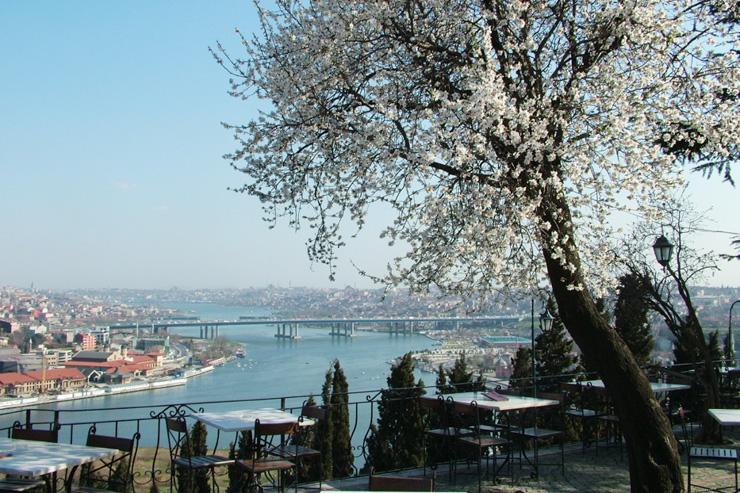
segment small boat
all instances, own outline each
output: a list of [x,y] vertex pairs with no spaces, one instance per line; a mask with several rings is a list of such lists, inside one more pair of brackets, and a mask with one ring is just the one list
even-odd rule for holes
[[235,350],[235,356],[238,358],[245,358],[245,352],[243,348],[242,348]]

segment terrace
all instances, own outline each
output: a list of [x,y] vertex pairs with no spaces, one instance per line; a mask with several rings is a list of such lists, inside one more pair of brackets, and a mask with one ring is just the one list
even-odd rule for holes
[[[265,424],[270,420],[266,415],[251,415],[234,411],[270,408],[288,413],[298,425],[296,436],[315,427],[315,421],[301,416],[307,412],[303,406],[309,396],[284,396],[272,398],[164,404],[155,407],[141,406],[71,410],[25,409],[0,414],[0,436],[10,436],[13,429],[58,430],[59,444],[85,444],[91,429],[98,435],[130,438],[137,434],[141,437],[131,475],[133,491],[168,490],[178,482],[172,477],[167,432],[167,418],[182,418],[191,430],[197,414],[206,425],[208,452],[228,457],[238,429],[260,434],[255,428],[255,416],[262,417]],[[506,443],[487,448],[481,455],[483,459],[480,470],[473,454],[458,454],[454,471],[450,471],[449,457],[444,457],[433,467],[405,467],[375,473],[415,477],[434,477],[436,491],[478,491],[480,478],[480,491],[509,492],[630,491],[627,457],[620,440],[609,434],[604,423],[591,427],[570,421],[570,431],[564,434],[562,470],[559,441],[545,441],[538,447],[539,467],[519,458],[519,450],[524,448],[525,458],[533,459],[533,444]],[[311,477],[310,464],[300,475],[298,489],[368,490],[368,472],[365,467],[369,452],[370,425],[377,422],[378,404],[383,396],[383,390],[348,393],[349,427],[353,463],[350,475],[320,482]],[[701,399],[690,371],[679,373],[654,369],[651,380],[687,387],[670,394],[658,395],[675,425],[674,429],[682,447],[683,475],[687,476],[687,454],[695,434],[695,421],[689,421],[681,410],[686,410]],[[721,487],[734,485],[733,461],[695,460],[692,464],[692,483]],[[455,408],[469,404],[481,411],[487,423],[503,424],[506,412],[486,412],[497,405],[479,393],[467,401],[462,394],[453,394]],[[494,432],[501,437],[524,425],[550,426],[553,422],[545,420],[544,415],[533,418],[520,408],[512,419],[506,418],[507,432]],[[412,389],[395,389],[391,400],[404,408],[419,400]],[[233,478],[227,467],[217,467],[211,481],[225,492]],[[737,391],[731,378],[722,378],[726,407],[735,407]],[[548,406],[566,412],[580,403],[576,400],[568,400],[576,387],[571,386],[563,405]],[[725,428],[725,448],[733,448],[740,439],[730,428]],[[511,408],[520,398],[498,388]],[[569,387],[539,379],[539,387],[565,389]],[[538,392],[540,399],[552,399],[556,392]],[[434,389],[427,388],[427,395],[433,395]],[[431,465],[431,455],[427,454],[427,465]],[[493,465],[493,449],[498,452]],[[294,482],[290,479],[288,488],[293,488]],[[511,464],[502,466],[508,457]]]

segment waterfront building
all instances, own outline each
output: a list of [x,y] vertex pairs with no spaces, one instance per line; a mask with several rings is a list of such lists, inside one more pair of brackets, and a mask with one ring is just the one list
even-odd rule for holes
[[83,387],[86,383],[86,378],[78,369],[68,369],[47,369],[26,372],[24,373],[13,372],[9,373],[0,373],[0,396],[4,395],[16,397],[22,397],[40,393],[72,391]]

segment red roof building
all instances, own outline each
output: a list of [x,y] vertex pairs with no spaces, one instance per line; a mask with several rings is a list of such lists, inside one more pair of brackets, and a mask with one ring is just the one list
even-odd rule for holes
[[23,396],[54,391],[59,391],[61,392],[73,390],[84,386],[86,382],[86,377],[78,369],[64,369],[37,370],[24,373],[0,373],[0,395],[19,396]]

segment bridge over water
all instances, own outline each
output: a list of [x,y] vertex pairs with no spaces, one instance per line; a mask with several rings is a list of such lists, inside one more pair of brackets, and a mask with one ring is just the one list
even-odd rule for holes
[[506,323],[516,322],[525,319],[528,315],[505,315],[503,316],[456,317],[393,317],[363,318],[275,318],[243,317],[237,320],[161,320],[147,324],[136,323],[116,324],[108,326],[111,331],[136,329],[148,327],[155,333],[172,329],[187,327],[200,327],[200,338],[214,338],[218,336],[218,328],[224,326],[239,326],[272,325],[276,327],[275,337],[295,339],[300,338],[298,327],[315,326],[329,327],[331,336],[352,337],[355,333],[357,325],[385,325],[391,333],[414,333],[420,324],[432,324],[437,328],[445,326],[452,328],[459,328],[462,323],[494,323],[502,326]]

